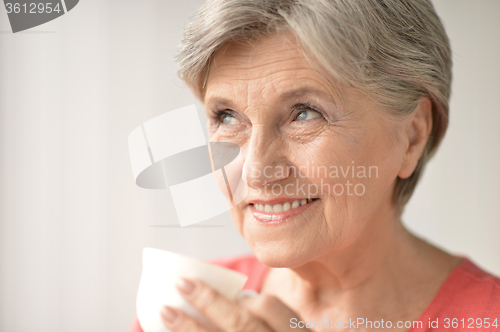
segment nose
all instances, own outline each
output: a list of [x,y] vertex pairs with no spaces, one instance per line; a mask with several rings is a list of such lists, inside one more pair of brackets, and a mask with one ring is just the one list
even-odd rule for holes
[[290,173],[289,163],[284,152],[284,147],[285,143],[282,138],[261,127],[254,127],[250,138],[242,152],[244,157],[243,178],[248,186],[255,189],[278,183],[281,180],[288,178]]

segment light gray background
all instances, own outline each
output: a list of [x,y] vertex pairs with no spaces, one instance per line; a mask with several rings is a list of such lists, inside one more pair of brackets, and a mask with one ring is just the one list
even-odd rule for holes
[[[136,293],[141,270],[141,250],[147,246],[171,250],[202,258],[229,256],[250,250],[232,227],[228,214],[203,223],[204,227],[182,228],[148,226],[170,223],[175,213],[167,192],[151,192],[134,186],[127,149],[127,136],[134,128],[155,115],[197,102],[175,75],[173,62],[183,25],[201,1],[122,0],[118,1],[83,0],[69,13],[54,21],[20,34],[11,34],[5,9],[0,11],[0,331],[17,332],[126,331],[134,317]],[[404,216],[406,224],[417,233],[451,252],[468,256],[485,269],[500,275],[500,32],[500,0],[438,0],[435,4],[451,38],[455,64],[450,128],[437,156],[431,163]]]

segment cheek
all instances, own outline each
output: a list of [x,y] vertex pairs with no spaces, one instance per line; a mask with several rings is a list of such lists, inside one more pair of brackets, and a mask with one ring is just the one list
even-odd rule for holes
[[236,206],[230,210],[231,219],[237,231],[243,236],[244,232],[243,234],[244,217],[242,208],[238,206]]
[[302,150],[299,146],[297,155],[305,154],[306,158],[297,159],[296,166],[305,173],[306,182],[310,183],[309,192],[312,197],[321,197],[323,206],[323,215],[330,231],[335,233],[335,242],[351,242],[363,228],[381,204],[387,203],[392,196],[392,187],[398,171],[398,156],[391,138],[383,132],[374,130],[355,140],[345,141],[334,135],[325,135],[322,140],[316,141],[313,147]]

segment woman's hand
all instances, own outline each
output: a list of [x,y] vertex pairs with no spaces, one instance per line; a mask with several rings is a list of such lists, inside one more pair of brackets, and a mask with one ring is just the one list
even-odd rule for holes
[[[181,279],[177,287],[182,296],[192,305],[222,330],[228,332],[274,332],[291,331],[290,322],[291,318],[301,319],[295,313],[276,297],[264,294],[254,297],[247,297],[240,301],[231,301],[226,298],[199,280],[193,279]],[[188,315],[181,310],[166,306],[162,311],[163,322],[167,328],[175,332],[205,332],[209,331]],[[293,331],[311,331],[305,328],[293,328]]]

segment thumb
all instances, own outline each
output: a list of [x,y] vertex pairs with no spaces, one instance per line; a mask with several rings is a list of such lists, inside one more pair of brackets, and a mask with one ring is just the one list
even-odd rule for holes
[[301,328],[296,324],[303,319],[297,314],[280,300],[280,299],[275,296],[266,294],[262,294],[257,296],[245,296],[238,302],[253,314],[263,320],[272,330],[277,332],[294,331],[311,331],[305,327]]

